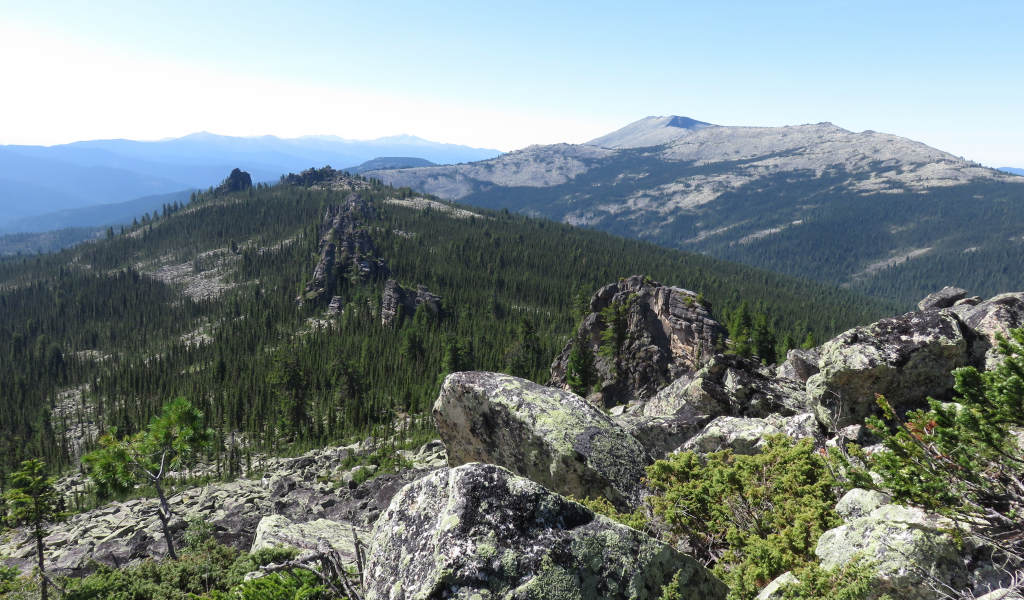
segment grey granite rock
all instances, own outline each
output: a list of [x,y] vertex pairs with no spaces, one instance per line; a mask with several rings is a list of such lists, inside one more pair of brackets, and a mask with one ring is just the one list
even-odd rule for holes
[[409,600],[425,598],[472,600],[522,599],[579,600],[657,600],[677,572],[682,576],[677,598],[685,600],[724,600],[728,588],[695,560],[642,533],[593,512],[503,468],[479,463],[440,470],[402,489],[374,528],[372,545],[368,553],[364,593],[365,600]]
[[598,408],[570,392],[543,386],[508,375],[479,372],[462,372],[448,375],[432,410],[437,428],[446,446],[450,466],[479,462],[500,465],[557,492],[582,498],[603,496],[624,510],[641,502],[643,491],[640,482],[649,459],[642,446]]
[[875,394],[883,394],[898,413],[924,406],[926,398],[947,399],[952,396],[953,369],[978,363],[972,348],[977,336],[953,314],[940,310],[929,310],[881,320],[871,325],[852,329],[820,346],[819,372],[807,379],[806,390],[823,425],[839,428],[862,422],[867,415],[879,413]]
[[936,309],[948,308],[966,297],[968,292],[964,289],[948,286],[937,292],[929,295],[918,303],[918,309],[922,311]]

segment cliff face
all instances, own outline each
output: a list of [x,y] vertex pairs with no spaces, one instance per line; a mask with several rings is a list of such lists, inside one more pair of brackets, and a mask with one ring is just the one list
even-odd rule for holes
[[304,293],[295,299],[300,306],[306,301],[329,301],[339,278],[344,277],[366,280],[388,276],[390,272],[384,259],[374,257],[376,250],[362,219],[371,220],[377,216],[373,206],[367,203],[356,193],[349,195],[345,203],[329,205],[319,230],[321,258],[314,271],[312,279],[306,284]]
[[[590,312],[578,329],[596,356],[596,365],[601,378],[601,391],[596,400],[608,407],[634,400],[647,400],[673,381],[698,370],[714,357],[716,345],[725,339],[727,332],[697,300],[697,295],[685,289],[665,286],[641,276],[633,276],[605,286],[591,298]],[[610,326],[600,312],[610,307],[625,311],[625,332],[621,347],[614,357],[601,356],[602,333]],[[571,341],[552,364],[550,386],[567,389],[566,370],[572,346]]]

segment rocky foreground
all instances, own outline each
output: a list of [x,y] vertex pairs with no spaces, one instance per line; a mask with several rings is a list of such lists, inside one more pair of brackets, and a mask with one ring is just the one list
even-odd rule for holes
[[[366,445],[326,449],[274,463],[262,477],[180,491],[171,500],[178,519],[171,525],[180,539],[187,520],[198,515],[214,526],[216,539],[246,551],[279,544],[309,549],[325,538],[354,564],[356,539],[367,550],[362,585],[366,600],[429,598],[660,598],[671,584],[680,598],[724,598],[728,590],[711,572],[683,551],[598,514],[565,496],[605,498],[623,512],[645,504],[644,467],[670,453],[689,450],[703,454],[727,448],[744,455],[757,452],[771,433],[811,439],[818,448],[854,441],[868,448],[875,442],[862,423],[876,411],[875,393],[884,393],[898,414],[925,406],[926,398],[952,399],[952,370],[966,365],[990,369],[1000,360],[993,351],[996,335],[1024,325],[1024,294],[1004,294],[984,301],[953,287],[922,300],[917,311],[848,331],[812,350],[792,350],[782,366],[765,366],[758,359],[719,354],[726,331],[690,292],[634,276],[598,291],[579,329],[595,350],[604,326],[598,311],[619,302],[627,315],[626,337],[617,359],[600,358],[601,389],[585,400],[564,388],[568,348],[553,364],[551,385],[543,386],[502,374],[466,372],[449,375],[432,410],[442,440],[404,454],[414,467],[367,479],[341,467],[346,458],[370,452]],[[944,520],[922,510],[894,505],[884,493],[854,489],[836,507],[845,524],[822,535],[815,549],[824,566],[842,566],[862,556],[874,562],[872,593],[924,599],[941,598],[940,589],[967,589],[980,596],[1009,582],[982,543],[953,539]],[[83,575],[100,563],[119,566],[165,555],[154,500],[115,503],[77,516],[54,529],[47,542],[50,563],[61,574]],[[24,532],[17,532],[0,547],[9,565],[30,569],[35,551]],[[776,581],[761,594],[768,599],[779,587]]]

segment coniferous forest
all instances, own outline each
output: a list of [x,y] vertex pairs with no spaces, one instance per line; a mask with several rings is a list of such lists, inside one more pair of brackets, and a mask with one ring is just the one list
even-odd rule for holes
[[[325,303],[295,304],[318,261],[318,227],[328,204],[343,202],[351,190],[323,189],[314,182],[253,187],[240,192],[209,191],[195,194],[188,205],[173,204],[101,239],[53,254],[9,257],[0,263],[0,432],[0,484],[28,457],[41,458],[55,471],[72,467],[80,453],[94,448],[97,434],[116,426],[120,435],[140,431],[168,400],[183,395],[201,409],[220,440],[249,440],[245,450],[284,454],[373,434],[401,420],[425,433],[433,427],[428,415],[444,374],[460,370],[504,371],[545,384],[551,362],[573,333],[579,317],[573,307],[601,286],[636,273],[699,292],[722,322],[762,314],[778,343],[778,355],[809,336],[822,341],[847,328],[899,312],[901,306],[822,284],[502,210],[471,209],[475,215],[451,211],[406,188],[394,189],[371,179],[359,194],[376,207],[377,217],[363,223],[394,278],[405,287],[424,285],[442,298],[442,312],[419,311],[390,328],[381,324],[382,279],[340,278],[333,293],[343,298],[342,313],[328,316]],[[208,459],[219,464],[242,460],[237,449],[215,444]]]

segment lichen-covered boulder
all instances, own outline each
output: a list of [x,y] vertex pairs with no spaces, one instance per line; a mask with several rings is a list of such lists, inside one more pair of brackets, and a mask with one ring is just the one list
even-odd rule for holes
[[365,600],[416,600],[439,599],[493,600],[538,600],[659,599],[676,572],[681,573],[678,599],[712,600],[725,598],[728,588],[695,560],[638,531],[612,521],[533,482],[494,465],[470,464],[455,468],[439,470],[405,487],[394,499],[375,526],[365,568],[364,594]]
[[711,416],[701,415],[691,418],[685,415],[659,416],[650,417],[635,413],[628,413],[614,417],[615,422],[640,443],[651,457],[657,460],[663,459],[701,431],[711,420]]
[[1002,360],[996,351],[997,343],[996,334],[1008,337],[1010,330],[1024,326],[1024,293],[1010,293],[998,295],[980,304],[954,306],[951,310],[973,331],[982,338],[975,351],[979,355],[984,354],[985,369],[993,369]]
[[279,546],[304,550],[315,549],[320,539],[326,539],[344,558],[355,560],[355,537],[359,538],[361,545],[366,546],[370,541],[369,531],[365,529],[357,529],[351,524],[322,519],[305,522],[295,522],[282,515],[270,515],[263,517],[257,527],[255,539],[250,551],[255,552],[261,549]]
[[825,569],[845,565],[859,557],[874,564],[875,572],[871,586],[874,598],[887,593],[899,598],[910,600],[930,600],[942,597],[930,584],[937,583],[957,591],[971,588],[971,577],[954,539],[945,530],[951,525],[937,516],[918,509],[888,504],[874,509],[867,516],[854,519],[839,527],[825,532],[819,540],[815,551]]
[[571,392],[543,386],[509,375],[481,372],[462,372],[448,375],[432,410],[436,426],[447,448],[449,464],[453,466],[476,462],[500,465],[559,493],[583,498],[604,496],[620,508],[628,508],[641,502],[643,491],[640,481],[650,461],[642,446],[599,409]]
[[923,406],[927,397],[943,399],[951,397],[953,382],[952,370],[975,363],[972,346],[975,336],[956,316],[945,311],[925,311],[881,320],[871,325],[852,329],[820,346],[819,372],[809,378],[806,385],[807,393],[815,404],[815,412],[823,424],[839,428],[862,422],[867,415],[879,413],[875,394],[883,394],[898,412]]
[[878,491],[855,488],[844,494],[837,504],[835,510],[845,522],[868,516],[873,511],[881,506],[891,504],[891,496]]
[[807,399],[802,384],[786,379],[776,378],[771,370],[754,360],[750,360],[734,355],[716,355],[710,362],[695,373],[681,377],[662,390],[644,405],[644,415],[649,416],[684,416],[692,420],[702,415],[711,417],[724,416],[763,418],[773,414],[788,416],[808,411]]
[[764,419],[728,417],[718,417],[705,427],[703,431],[689,440],[678,449],[682,451],[690,451],[703,454],[730,449],[736,454],[751,455],[760,451],[767,442],[767,437],[771,435],[783,434],[797,440],[811,437],[819,447],[824,446],[824,436],[814,415],[809,414],[788,417],[770,416]]

